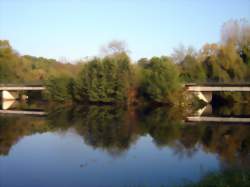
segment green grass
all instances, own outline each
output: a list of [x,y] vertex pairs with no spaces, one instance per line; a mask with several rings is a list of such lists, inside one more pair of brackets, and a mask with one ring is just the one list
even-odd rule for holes
[[183,187],[250,187],[250,170],[230,170],[219,173],[211,173],[205,176],[202,180],[197,183],[190,183],[180,186]]
[[[237,170],[233,169],[235,170],[228,170],[221,172],[214,172],[204,176],[200,181],[195,183],[193,182],[188,182],[179,186],[173,186],[176,187],[250,187],[250,170]],[[128,186],[131,187],[151,187],[153,186],[143,185],[136,185],[132,186]],[[156,186],[159,187],[165,187],[164,185],[162,186]]]

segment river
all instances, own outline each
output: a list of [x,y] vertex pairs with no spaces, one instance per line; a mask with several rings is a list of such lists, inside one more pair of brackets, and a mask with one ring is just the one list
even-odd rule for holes
[[[187,122],[178,110],[164,107],[154,108],[132,109],[128,110],[111,106],[92,106],[88,107],[59,107],[53,110],[45,106],[47,114],[38,116],[14,114],[0,114],[0,187],[53,187],[57,186],[64,187],[72,186],[77,187],[102,187],[147,186],[166,186],[181,185],[190,181],[195,182],[210,172],[221,171],[231,168],[250,168],[250,123]],[[245,109],[227,107],[213,111],[217,115],[229,117],[233,116],[242,117],[250,116],[250,112]],[[27,108],[30,110],[36,105],[32,105]],[[14,111],[21,107],[14,107]],[[44,109],[38,107],[39,111]]]

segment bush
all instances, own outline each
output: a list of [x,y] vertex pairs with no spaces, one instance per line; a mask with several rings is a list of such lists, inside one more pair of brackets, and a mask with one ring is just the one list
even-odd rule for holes
[[104,103],[123,103],[127,102],[129,90],[132,84],[133,74],[131,65],[129,57],[124,53],[121,53],[109,56],[102,59],[95,59],[89,62],[85,65],[76,82],[76,92],[75,99],[85,102]]
[[47,80],[45,82],[47,89],[45,95],[45,97],[49,100],[51,100],[59,102],[63,102],[68,101],[72,99],[72,91],[73,91],[71,86],[72,84],[72,79],[68,77],[63,76],[61,77],[51,77]]
[[180,86],[179,72],[176,65],[169,59],[164,57],[160,58],[154,57],[149,62],[145,63],[143,63],[142,72],[143,70],[143,78],[140,90],[140,93],[147,99],[154,102],[165,103],[174,103],[175,101],[174,97],[173,97],[177,92],[179,90]]
[[201,63],[194,57],[190,55],[187,55],[181,63],[180,65],[182,70],[181,75],[182,79],[186,82],[204,82],[206,79],[206,73],[204,68],[203,68]]

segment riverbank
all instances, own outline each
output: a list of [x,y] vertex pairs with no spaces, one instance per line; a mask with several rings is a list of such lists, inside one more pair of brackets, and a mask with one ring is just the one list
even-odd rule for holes
[[183,185],[180,187],[246,187],[250,186],[250,170],[242,170],[234,169],[232,170],[227,170],[220,173],[220,172],[211,173],[205,176],[201,181],[197,183],[192,183]]

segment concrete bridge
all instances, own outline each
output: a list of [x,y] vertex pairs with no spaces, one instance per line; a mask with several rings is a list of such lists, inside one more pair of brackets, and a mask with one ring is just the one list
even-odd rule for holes
[[189,83],[191,84],[186,84],[185,87],[188,92],[193,92],[199,99],[205,101],[203,102],[210,103],[212,100],[212,93],[215,92],[250,92],[250,83],[233,83],[235,84],[229,83],[205,83],[201,84]]
[[18,93],[18,91],[41,91],[46,89],[44,86],[40,85],[18,85],[10,84],[6,85],[0,84],[0,88],[1,98],[3,100],[15,100],[17,97],[15,93]]
[[[192,83],[188,83],[190,84],[185,84],[185,87],[188,92],[192,92],[200,99],[209,104],[212,100],[212,93],[215,92],[250,92],[250,83],[233,83],[235,84],[229,83],[204,83],[200,84]],[[0,91],[2,98],[2,100],[16,100],[16,96],[12,93],[16,93],[19,91],[42,91],[46,89],[46,87],[42,85],[13,85],[15,84],[10,85],[10,84],[6,85],[0,84]]]

